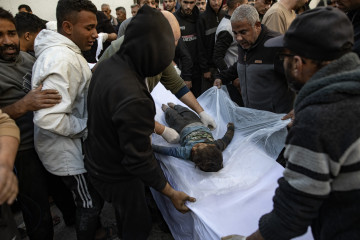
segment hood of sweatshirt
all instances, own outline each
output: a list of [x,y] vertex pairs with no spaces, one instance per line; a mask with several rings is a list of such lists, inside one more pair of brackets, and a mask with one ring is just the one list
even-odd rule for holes
[[68,47],[68,48],[77,53],[81,54],[81,51],[79,47],[72,41],[68,38],[64,36],[59,33],[49,30],[44,29],[39,33],[35,39],[34,45],[34,49],[36,58],[38,58],[42,52],[49,48],[60,46]]
[[168,21],[161,12],[146,5],[140,8],[137,14],[131,21],[127,27],[125,33],[124,41],[120,49],[117,53],[120,57],[124,59],[135,72],[142,77],[149,77],[154,76],[160,73],[170,64],[174,57],[175,53],[175,42],[172,30]]

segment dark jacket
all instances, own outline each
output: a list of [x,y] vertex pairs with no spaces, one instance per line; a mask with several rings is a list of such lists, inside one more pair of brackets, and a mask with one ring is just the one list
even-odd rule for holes
[[190,54],[186,45],[183,41],[182,38],[180,38],[176,47],[175,56],[174,61],[178,67],[181,71],[181,78],[186,81],[191,81],[192,72],[191,71],[193,66],[193,62]]
[[[102,32],[110,34],[111,33],[116,33],[110,21],[103,12],[99,11],[97,11],[96,15],[97,19],[97,23],[98,23],[96,27],[97,32],[100,33]],[[90,50],[82,52],[84,57],[87,61],[89,63],[95,63],[97,62],[96,57],[96,52],[98,47],[98,43],[99,42],[95,41]],[[111,43],[112,42],[106,41],[103,44],[103,48],[98,57],[99,58],[101,57],[103,53]]]
[[274,209],[260,219],[259,229],[264,239],[276,240],[291,239],[306,232],[310,225],[315,240],[321,240],[360,239],[360,177],[360,126],[358,122],[360,114],[360,62],[358,56],[353,53],[349,53],[325,66],[315,73],[300,91],[295,102],[295,113],[296,117],[293,126],[290,130],[286,140],[286,149],[284,154],[287,164],[274,197]]
[[360,8],[355,10],[354,10],[347,13],[348,16],[353,25],[354,31],[354,44],[353,51],[358,54],[359,57],[360,55]]
[[209,0],[207,3],[206,10],[200,14],[199,19],[197,23],[198,41],[198,46],[199,60],[200,66],[202,73],[209,72],[209,68],[217,68],[213,60],[213,54],[215,43],[215,38],[216,30],[220,22],[227,12],[221,10],[221,6],[217,14],[211,7]]
[[198,7],[194,6],[193,10],[191,15],[186,15],[181,12],[181,8],[178,9],[174,14],[174,15],[177,19],[179,23],[181,32],[181,37],[183,41],[187,47],[190,54],[193,62],[193,66],[197,66],[198,64],[198,56],[197,51],[198,53],[197,44],[197,40],[196,23],[198,19],[199,13]]
[[219,73],[218,77],[222,80],[223,84],[227,84],[239,76],[242,97],[245,107],[269,111],[277,113],[287,113],[292,109],[293,105],[294,93],[289,90],[282,68],[282,63],[275,57],[279,49],[275,48],[270,48],[264,47],[264,43],[269,39],[279,35],[279,33],[269,30],[266,26],[262,25],[262,30],[255,43],[249,49],[245,50],[238,46],[238,62],[236,63],[228,69]]
[[154,130],[155,105],[145,83],[145,77],[157,75],[169,65],[174,57],[175,47],[173,34],[169,23],[160,12],[145,5],[138,12],[128,26],[124,41],[119,51],[108,59],[100,63],[94,74],[89,88],[88,101],[88,136],[85,143],[85,166],[90,176],[104,182],[116,182],[138,178],[146,184],[160,191],[166,186],[166,180],[162,171],[155,158],[152,150],[150,137]]

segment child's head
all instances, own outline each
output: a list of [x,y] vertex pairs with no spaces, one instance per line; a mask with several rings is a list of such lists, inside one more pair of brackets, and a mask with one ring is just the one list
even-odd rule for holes
[[199,143],[198,143],[193,146],[191,153],[191,156],[192,160],[198,168],[199,167],[202,171],[209,172],[216,172],[223,168],[223,161],[222,152],[217,148],[215,144]]

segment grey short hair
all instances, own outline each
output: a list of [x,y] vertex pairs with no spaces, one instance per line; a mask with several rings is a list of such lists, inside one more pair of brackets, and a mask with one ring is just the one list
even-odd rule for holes
[[250,25],[254,27],[256,22],[260,22],[259,15],[257,11],[253,6],[245,4],[246,5],[241,5],[235,9],[230,19],[231,23],[241,21],[247,20],[247,21]]
[[110,5],[106,3],[103,3],[101,6],[101,8],[105,7],[109,7],[110,9]]

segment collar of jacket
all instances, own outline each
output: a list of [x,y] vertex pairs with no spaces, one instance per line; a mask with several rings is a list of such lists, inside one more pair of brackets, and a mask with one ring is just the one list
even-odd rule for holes
[[250,51],[258,46],[265,36],[265,35],[268,30],[268,28],[264,25],[262,23],[261,27],[261,31],[258,37],[253,45],[248,49],[247,50],[243,49],[243,50],[247,52]]
[[337,94],[345,96],[349,95],[360,95],[360,61],[356,53],[351,52],[344,55],[338,59],[333,61],[316,72],[302,88],[299,92],[295,102],[295,111],[298,111],[309,105],[323,103],[335,102],[334,97],[328,97]]

